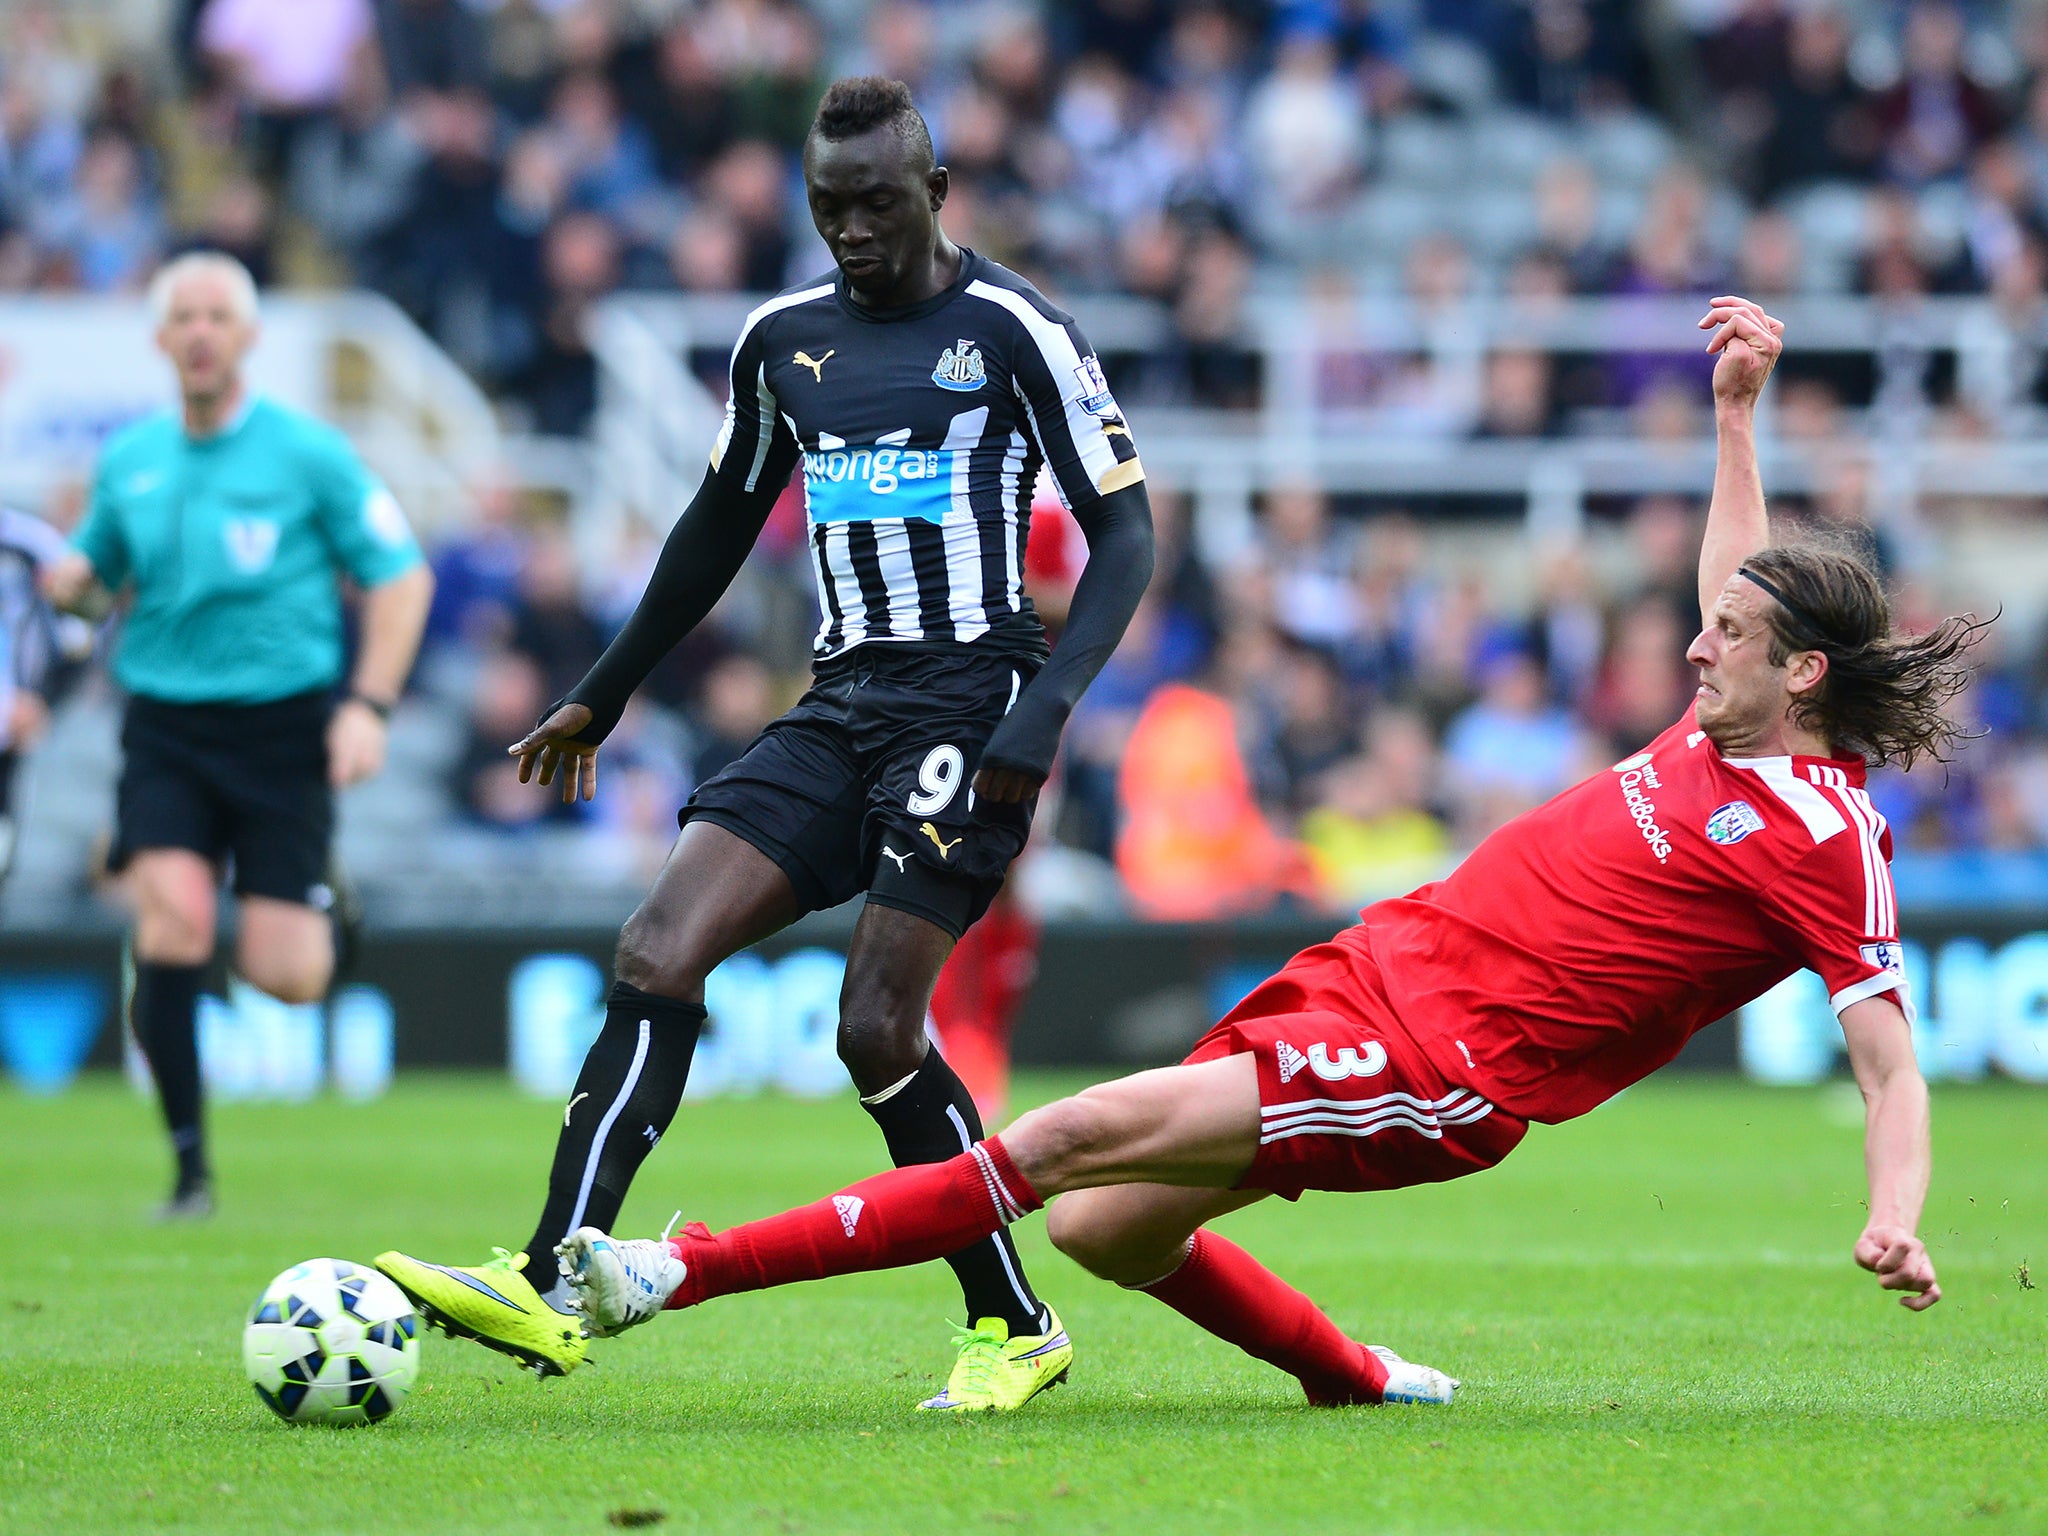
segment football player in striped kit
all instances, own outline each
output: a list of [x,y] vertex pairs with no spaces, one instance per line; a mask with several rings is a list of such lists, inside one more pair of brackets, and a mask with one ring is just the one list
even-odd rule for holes
[[[378,1264],[444,1325],[555,1374],[575,1367],[585,1349],[562,1284],[539,1292],[524,1272],[581,1225],[610,1226],[637,1168],[674,1116],[704,1019],[704,978],[720,961],[804,915],[866,893],[841,992],[840,1053],[899,1166],[958,1156],[983,1135],[973,1100],[923,1029],[935,978],[955,941],[987,908],[1021,849],[1067,715],[1120,639],[1151,574],[1152,528],[1138,451],[1094,354],[1072,321],[1017,275],[948,239],[938,220],[949,187],[923,119],[899,81],[842,79],[826,93],[805,149],[806,196],[838,270],[779,295],[749,316],[732,354],[728,410],[701,490],[674,528],[639,607],[594,669],[513,752],[566,797],[595,793],[598,748],[648,670],[706,615],[737,573],[790,474],[802,470],[821,613],[813,687],[735,763],[697,789],[668,863],[622,932],[606,1019],[565,1112],[545,1206],[524,1250],[468,1270],[387,1253]],[[949,1381],[925,1409],[1013,1409],[1065,1375],[1073,1351],[1057,1318],[1033,1293],[1008,1235],[998,1232],[951,1255],[968,1311]],[[1044,465],[1090,545],[1057,651],[1051,653],[1021,579],[1033,488]]]

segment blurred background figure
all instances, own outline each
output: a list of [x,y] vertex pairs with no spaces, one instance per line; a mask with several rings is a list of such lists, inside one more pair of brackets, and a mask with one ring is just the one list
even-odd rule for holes
[[999,1127],[1008,1117],[1012,1030],[1036,975],[1041,928],[1014,894],[1004,893],[958,943],[942,970],[930,1004],[931,1022],[942,1052],[973,1098],[986,1126]]
[[48,522],[0,505],[0,885],[11,871],[19,837],[18,779],[22,760],[48,729],[50,705],[91,647],[91,630],[81,622],[54,610],[40,591],[39,576],[69,552],[62,533]]
[[[164,267],[150,285],[157,345],[176,375],[178,402],[115,436],[100,459],[86,512],[64,553],[39,570],[41,592],[56,608],[98,616],[120,595],[131,603],[112,666],[127,695],[110,870],[124,872],[133,903],[131,1024],[153,1074],[177,1169],[161,1219],[202,1219],[214,1211],[198,1045],[198,991],[215,947],[219,885],[229,878],[237,900],[236,969],[249,984],[285,1004],[308,1004],[324,996],[335,971],[333,840],[336,792],[382,771],[389,719],[409,679],[431,600],[432,580],[403,510],[336,431],[253,392],[243,366],[258,333],[257,293],[248,271],[227,254],[194,252]],[[363,591],[357,654],[345,656],[340,587],[344,578]]]

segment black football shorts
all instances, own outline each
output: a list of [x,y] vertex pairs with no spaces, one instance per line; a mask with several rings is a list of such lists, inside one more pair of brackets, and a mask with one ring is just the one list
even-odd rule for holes
[[994,805],[977,799],[970,787],[989,737],[1039,667],[1041,659],[964,645],[937,650],[870,643],[823,665],[799,704],[767,728],[738,760],[700,786],[679,815],[722,826],[762,851],[786,872],[808,911],[831,908],[866,890],[870,900],[924,917],[958,936],[988,908],[1028,837],[1035,801]]
[[232,857],[234,892],[327,908],[332,900],[327,881],[336,802],[329,781],[325,729],[334,703],[325,690],[255,705],[173,703],[136,696],[128,704],[121,737],[124,759],[117,792],[117,828],[109,867],[119,871],[138,852],[160,848],[188,849],[219,865]]

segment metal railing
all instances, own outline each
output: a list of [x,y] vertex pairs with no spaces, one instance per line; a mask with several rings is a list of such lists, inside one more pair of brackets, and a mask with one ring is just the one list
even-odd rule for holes
[[286,302],[318,305],[336,361],[358,347],[368,368],[361,391],[334,390],[327,405],[331,419],[348,431],[423,532],[453,525],[465,516],[478,478],[498,471],[505,453],[494,407],[469,375],[392,302],[376,294],[354,292],[323,299]]
[[[251,357],[251,381],[343,428],[424,533],[453,525],[466,515],[475,483],[503,463],[504,444],[493,407],[474,381],[394,304],[375,294],[351,292],[331,295],[268,295],[263,302],[263,335]],[[15,366],[0,399],[0,493],[36,506],[61,484],[86,477],[108,432],[174,399],[169,371],[151,348],[148,312],[138,300],[37,295],[0,301],[0,348]]]
[[[1712,481],[1711,441],[1652,441],[1594,418],[1590,434],[1479,440],[1462,431],[1419,432],[1394,414],[1329,402],[1322,382],[1332,362],[1359,355],[1408,356],[1475,373],[1491,352],[1522,348],[1561,357],[1690,356],[1703,350],[1698,299],[1570,299],[1533,308],[1496,298],[1432,312],[1376,302],[1317,303],[1295,295],[1255,294],[1233,344],[1256,358],[1262,388],[1256,409],[1237,411],[1126,402],[1151,481],[1193,496],[1205,542],[1222,549],[1241,537],[1251,497],[1272,487],[1309,480],[1336,494],[1501,499],[1521,505],[1533,534],[1549,539],[1574,537],[1592,497],[1704,493]],[[1770,394],[1759,421],[1763,458],[1773,492],[1821,491],[1846,462],[1882,472],[1873,482],[1887,505],[1908,512],[1923,497],[2048,498],[2048,447],[2031,431],[2041,416],[2024,398],[2025,362],[2048,357],[2048,318],[2015,327],[1985,300],[1939,298],[1903,310],[1865,299],[1795,299],[1772,308],[1786,320],[1795,355],[1863,358],[1872,371],[1877,403],[1863,416],[1872,429],[1818,447],[1779,436]],[[607,302],[592,333],[603,380],[598,431],[604,499],[664,526],[696,490],[718,409],[688,365],[689,353],[728,348],[760,296],[631,295]],[[1174,339],[1171,315],[1147,300],[1082,298],[1071,305],[1082,328],[1105,359],[1156,354]],[[1927,360],[1951,356],[1959,394],[2004,435],[1949,442],[1925,435]]]
[[595,553],[614,546],[620,520],[634,518],[664,532],[695,492],[723,417],[723,404],[709,393],[687,365],[691,350],[707,344],[731,347],[748,311],[716,316],[709,343],[703,341],[705,317],[659,296],[624,295],[604,301],[592,316],[588,334],[598,368],[598,413],[591,430],[594,459],[590,500],[578,525],[579,542]]

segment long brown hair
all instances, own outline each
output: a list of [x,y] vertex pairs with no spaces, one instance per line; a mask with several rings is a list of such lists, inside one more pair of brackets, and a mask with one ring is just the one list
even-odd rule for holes
[[1772,665],[1781,665],[1796,651],[1819,651],[1829,663],[1820,684],[1794,701],[1790,711],[1795,723],[1827,738],[1834,750],[1859,752],[1873,766],[1895,763],[1907,768],[1922,755],[1945,763],[1972,733],[1945,712],[1945,706],[1967,686],[1972,674],[1966,655],[1990,622],[1970,615],[1950,616],[1924,635],[1894,636],[1883,585],[1864,560],[1844,546],[1806,541],[1762,549],[1743,562],[1777,600],[1766,604]]

